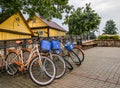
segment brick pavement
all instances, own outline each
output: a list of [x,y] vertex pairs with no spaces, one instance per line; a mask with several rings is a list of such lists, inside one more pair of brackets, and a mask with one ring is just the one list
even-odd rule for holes
[[[75,67],[75,69],[73,71],[69,72],[66,73],[65,76],[60,79],[56,80],[51,84],[47,86],[42,87],[43,88],[120,88],[120,48],[112,47],[96,47],[91,49],[85,50],[85,60],[80,67]],[[15,77],[9,76],[5,73],[0,73],[0,88],[42,88],[40,87],[42,86],[38,86],[31,82],[31,80],[29,78],[28,74],[22,75],[24,74],[20,74]]]

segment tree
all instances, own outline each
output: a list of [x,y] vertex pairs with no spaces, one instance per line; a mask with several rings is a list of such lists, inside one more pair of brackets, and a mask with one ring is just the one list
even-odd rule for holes
[[74,34],[78,35],[83,34],[89,32],[93,30],[96,30],[97,29],[99,24],[100,24],[100,19],[101,19],[99,15],[93,10],[92,9],[90,6],[90,4],[86,4],[85,8],[82,7],[81,9],[80,7],[75,10],[74,8],[71,12],[71,14],[67,15],[65,18],[64,24],[68,24],[69,30],[69,34]]
[[117,30],[118,30],[114,21],[110,19],[110,20],[107,21],[105,27],[103,31],[104,33],[102,34],[117,34]]
[[19,12],[17,11],[21,11],[25,14],[29,14],[31,18],[32,17],[36,14],[34,13],[37,13],[44,18],[50,19],[54,17],[54,18],[58,18],[61,19],[62,17],[62,13],[69,13],[69,12],[72,8],[73,6],[68,5],[68,0],[1,0],[0,2],[0,6],[1,10],[0,15],[1,19],[3,16],[3,19],[6,15],[10,15]]

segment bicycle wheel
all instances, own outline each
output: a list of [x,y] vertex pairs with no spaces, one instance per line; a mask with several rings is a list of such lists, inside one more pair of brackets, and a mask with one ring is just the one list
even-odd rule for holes
[[65,60],[67,59],[63,57],[64,60],[66,64],[66,66],[69,70],[73,70],[73,67],[68,60]]
[[78,66],[82,65],[81,64],[80,58],[78,56],[74,51],[69,51],[69,55],[73,62]]
[[23,54],[23,61],[25,65],[27,60],[28,60],[30,53],[29,51],[24,51]]
[[5,59],[6,63],[6,70],[9,75],[15,75],[18,71],[18,66],[14,63],[19,61],[18,55],[16,53],[12,52],[8,54]]
[[[29,69],[27,70],[29,70],[29,74],[32,81],[38,85],[44,86],[49,84],[54,80],[56,73],[56,69],[54,63],[52,62],[53,61],[48,58],[43,56],[42,55],[40,59],[39,57],[40,56],[37,56],[33,58],[29,65]],[[48,76],[46,73],[46,72],[50,74],[52,76]]]
[[85,61],[84,60],[84,53],[82,49],[75,47],[74,47],[73,51],[77,54],[80,59],[81,62]]
[[51,54],[52,56],[52,61],[54,62],[56,69],[56,74],[55,78],[57,79],[60,78],[65,74],[66,70],[66,65],[64,60],[63,57],[62,57],[59,55],[55,54]]

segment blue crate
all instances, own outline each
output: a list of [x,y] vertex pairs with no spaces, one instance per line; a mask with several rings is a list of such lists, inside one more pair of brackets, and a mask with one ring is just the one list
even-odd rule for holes
[[60,49],[60,42],[56,40],[52,40],[51,43],[51,49]]
[[40,49],[44,51],[50,51],[51,49],[51,43],[50,42],[46,40],[42,40],[40,44]]
[[65,44],[65,48],[69,51],[71,51],[74,47],[74,43],[72,42],[68,42]]

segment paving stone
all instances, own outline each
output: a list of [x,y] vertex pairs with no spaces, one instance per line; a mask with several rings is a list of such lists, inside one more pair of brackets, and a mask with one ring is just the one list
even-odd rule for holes
[[7,75],[7,73],[0,73],[0,88],[120,88],[120,48],[114,47],[95,47],[97,48],[93,48],[86,50],[85,51],[85,59],[81,66],[80,67],[74,66],[74,70],[70,72],[67,71],[67,72],[63,78],[53,81],[54,82],[47,86],[39,86],[33,83],[30,79],[27,73],[24,75],[25,74],[20,74],[14,77]]

